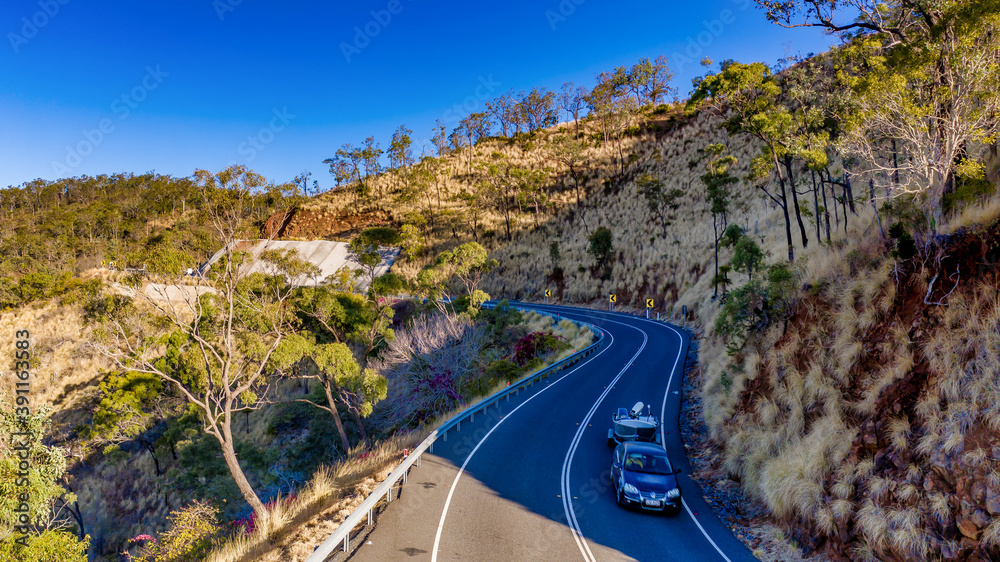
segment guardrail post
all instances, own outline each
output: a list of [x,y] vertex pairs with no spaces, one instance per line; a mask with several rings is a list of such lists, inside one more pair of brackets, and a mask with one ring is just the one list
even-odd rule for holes
[[[420,467],[421,463],[421,459],[422,455],[418,455],[416,461],[416,466],[419,467]],[[431,445],[431,449],[433,446],[433,442]]]
[[345,553],[349,551],[349,535],[346,535],[344,539],[344,545],[343,550]]
[[368,512],[368,524],[370,527],[373,523],[373,509],[369,509]]

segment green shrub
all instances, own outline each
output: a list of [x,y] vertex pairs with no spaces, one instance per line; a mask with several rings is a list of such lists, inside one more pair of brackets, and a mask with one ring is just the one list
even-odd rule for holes
[[904,226],[901,222],[896,222],[889,227],[889,234],[896,242],[896,247],[889,254],[894,258],[905,260],[909,259],[917,254],[917,250],[914,238],[906,230]]
[[17,532],[0,541],[0,560],[9,561],[55,562],[87,562],[86,548],[89,542],[89,535],[83,541],[79,540],[75,534],[58,530],[47,530],[37,535],[29,534],[25,546],[16,542],[20,536]]
[[513,361],[506,359],[501,359],[490,364],[487,368],[485,374],[488,380],[494,384],[501,381],[514,382],[519,379],[523,371]]
[[943,207],[946,212],[958,210],[966,206],[971,203],[979,202],[993,195],[996,191],[996,186],[988,180],[984,178],[965,178],[959,177],[953,192],[945,195],[942,201]]
[[159,540],[150,540],[141,550],[140,554],[133,559],[139,562],[192,562],[204,560],[211,549],[224,535],[218,519],[218,509],[208,503],[195,500],[184,508],[172,512],[168,519],[170,526],[168,530],[160,535]]
[[728,293],[726,300],[716,320],[715,333],[725,339],[727,351],[732,355],[742,349],[750,333],[763,328],[767,324],[766,311],[766,290],[759,278],[752,280],[743,286]]

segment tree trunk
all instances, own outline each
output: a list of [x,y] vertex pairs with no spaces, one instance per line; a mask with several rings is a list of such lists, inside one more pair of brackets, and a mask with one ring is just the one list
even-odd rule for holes
[[240,466],[234,449],[234,445],[231,430],[231,418],[227,416],[221,426],[222,436],[216,435],[217,440],[220,442],[225,462],[236,484],[244,498],[258,516],[263,516],[265,510],[263,504],[253,489]]
[[781,205],[783,212],[786,234],[787,246],[789,262],[794,263],[794,252],[790,218],[788,210],[788,204],[784,179],[781,176],[779,171],[779,181],[781,189]]
[[352,413],[353,413],[360,436],[361,440],[365,443],[367,440],[367,435],[365,430],[363,421],[357,409],[352,409]]
[[871,198],[871,202],[879,228],[881,237],[884,241],[885,235],[878,210],[876,197],[874,185],[874,180],[870,178],[869,182],[869,186]]
[[143,438],[142,443],[151,456],[154,462],[156,475],[160,476],[163,474],[155,452],[154,444]]
[[846,202],[850,209],[851,213],[857,215],[857,211],[855,205],[853,195],[853,190],[851,185],[850,176],[849,174],[845,172],[845,187],[844,187]]
[[714,244],[714,266],[715,274],[713,280],[713,296],[718,297],[718,278],[719,274],[718,251],[719,242],[720,238],[718,232],[718,221],[717,216],[713,216]]
[[822,222],[819,205],[818,187],[816,181],[816,175],[814,170],[810,170],[813,187],[813,192],[815,215],[816,237],[820,244],[822,240],[821,229],[821,222]]
[[848,224],[847,203],[847,199],[848,199],[846,187],[842,188],[842,195],[840,199],[842,213],[844,216],[844,233],[847,234],[848,232]]
[[771,153],[775,170],[778,177],[781,190],[780,205],[783,211],[785,226],[788,255],[790,264],[794,262],[794,250],[791,229],[790,217],[788,211],[788,203],[785,185],[785,179],[782,174],[781,169],[781,165],[778,160],[777,156],[772,149]]
[[340,416],[338,411],[336,402],[333,396],[329,380],[324,378],[323,383],[324,390],[328,401],[328,405],[341,439],[343,447],[345,453],[350,450],[350,444]]
[[[824,204],[824,212],[826,236],[829,245],[831,242],[831,235],[830,216],[825,183],[821,174],[820,177],[820,187],[822,191],[822,195]],[[836,212],[836,207],[834,207],[834,208]]]
[[891,142],[892,149],[893,165],[893,180],[896,187],[898,189],[900,185],[899,175],[898,160],[898,152],[897,148],[896,139],[894,138]]
[[802,242],[805,249],[808,245],[808,240],[805,226],[802,219],[797,197],[796,183],[794,178],[793,169],[793,159],[790,157],[785,157],[785,166],[787,171],[788,183],[791,191],[793,204],[797,221],[800,231]]

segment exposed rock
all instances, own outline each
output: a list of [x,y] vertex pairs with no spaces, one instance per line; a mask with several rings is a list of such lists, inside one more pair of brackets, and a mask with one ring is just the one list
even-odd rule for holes
[[986,512],[981,509],[975,509],[972,514],[971,520],[977,527],[981,529],[987,527],[991,521],[991,518]]
[[960,542],[959,546],[962,551],[964,557],[967,559],[971,556],[971,551],[975,550],[979,546],[978,541],[971,539],[967,537],[963,537]]
[[983,504],[985,501],[986,485],[984,481],[978,479],[973,482],[971,492],[971,498],[974,503],[979,504]]
[[992,515],[1000,514],[1000,492],[992,487],[986,487],[985,498],[985,506],[987,511]]
[[870,422],[863,424],[861,430],[861,434],[863,443],[867,446],[871,446],[873,447],[877,445],[877,436],[875,430],[874,424]]
[[966,475],[961,475],[956,479],[956,483],[955,487],[956,491],[956,494],[963,497],[968,495],[970,486],[970,480]]
[[970,539],[974,540],[978,539],[979,533],[979,529],[975,523],[970,519],[963,517],[959,517],[957,524],[958,528],[962,535]]

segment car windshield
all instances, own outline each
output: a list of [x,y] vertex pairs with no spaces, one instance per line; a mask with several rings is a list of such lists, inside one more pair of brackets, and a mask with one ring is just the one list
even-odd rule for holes
[[628,452],[625,458],[624,468],[631,471],[654,474],[668,474],[672,472],[670,464],[666,456],[661,454],[638,452]]

